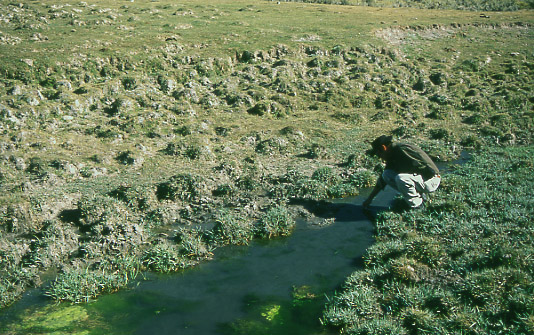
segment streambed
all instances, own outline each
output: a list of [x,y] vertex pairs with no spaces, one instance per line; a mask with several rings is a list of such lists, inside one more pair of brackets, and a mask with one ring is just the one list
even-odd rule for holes
[[[332,223],[299,221],[292,236],[267,240],[256,240],[248,246],[230,246],[215,250],[214,260],[181,272],[167,275],[150,275],[135,286],[113,294],[99,297],[96,301],[87,304],[77,305],[64,304],[54,305],[42,298],[39,290],[30,291],[18,302],[0,313],[1,332],[7,334],[47,334],[57,332],[67,332],[71,334],[224,334],[329,334],[321,326],[319,320],[327,295],[331,295],[350,273],[360,266],[361,256],[373,242],[373,225],[364,214],[361,205],[369,190],[359,196],[336,200],[328,204],[329,212],[334,214],[336,220]],[[391,192],[382,192],[373,204],[376,211],[387,205],[395,193]]]

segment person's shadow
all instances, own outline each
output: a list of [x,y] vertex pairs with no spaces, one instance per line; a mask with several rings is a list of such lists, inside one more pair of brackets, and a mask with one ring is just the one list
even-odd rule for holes
[[378,213],[389,209],[389,207],[381,205],[365,208],[362,204],[364,199],[357,199],[362,197],[357,197],[354,203],[340,203],[323,200],[301,199],[294,199],[289,203],[302,206],[314,216],[327,219],[328,218],[334,218],[336,222],[343,222],[362,221],[366,220],[374,222]]
[[[293,199],[289,204],[299,205],[315,216],[322,219],[335,219],[335,223],[345,223],[349,224],[357,222],[365,223],[363,224],[368,227],[374,236],[376,233],[376,227],[375,223],[378,213],[389,210],[391,208],[384,205],[384,201],[378,201],[376,205],[371,206],[368,208],[364,208],[363,203],[365,196],[358,196],[347,202],[341,202],[322,200],[300,199]],[[364,268],[364,259],[362,255],[354,258],[352,262],[353,266],[360,268]]]

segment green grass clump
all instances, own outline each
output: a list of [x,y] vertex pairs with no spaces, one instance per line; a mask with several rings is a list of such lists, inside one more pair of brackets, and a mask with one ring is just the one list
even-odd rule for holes
[[224,211],[220,213],[212,232],[215,240],[219,243],[223,244],[244,245],[248,245],[254,236],[254,225],[251,219],[238,213]]
[[198,260],[208,259],[212,257],[211,248],[212,248],[207,242],[207,237],[205,232],[198,228],[194,228],[180,227],[177,231],[175,238],[176,242],[178,242],[181,248],[180,251],[182,255],[191,259]]
[[321,200],[331,198],[339,198],[351,195],[357,194],[359,188],[367,186],[370,180],[374,180],[374,177],[359,170],[341,175],[339,171],[331,167],[326,166],[315,169],[310,177],[300,175],[297,171],[291,170],[284,175],[275,179],[271,182],[273,186],[270,191],[271,195],[279,199],[296,199],[300,200],[305,199]]
[[126,255],[101,260],[100,264],[94,264],[84,268],[76,267],[68,268],[61,272],[44,290],[44,295],[56,301],[65,301],[75,303],[87,302],[102,294],[114,292],[124,287],[137,277],[142,264],[137,257]]
[[384,319],[376,318],[378,319],[366,320],[347,329],[347,333],[357,335],[389,335],[391,334],[404,335],[408,334],[406,330],[398,323],[393,322],[389,319]]
[[21,266],[5,264],[6,258],[6,253],[2,252],[1,255],[4,261],[0,268],[1,277],[0,278],[0,307],[4,307],[9,305],[21,297],[26,289],[40,284],[40,280],[37,274],[36,268],[29,271],[25,269]]
[[165,273],[173,272],[190,267],[195,264],[195,262],[183,256],[180,252],[178,247],[174,245],[166,243],[159,243],[145,251],[142,257],[142,263],[146,268],[156,272]]
[[199,177],[191,174],[180,174],[170,178],[167,182],[160,183],[157,187],[157,196],[159,200],[167,199],[176,201],[179,200],[186,200],[186,201],[199,199],[197,198],[201,196],[203,187]]
[[350,172],[348,178],[349,184],[350,184],[357,188],[365,188],[373,186],[376,182],[376,172],[363,168],[359,168]]
[[54,300],[61,301],[67,301],[76,303],[87,302],[95,298],[100,294],[113,292],[126,285],[129,281],[117,274],[91,271],[80,269],[73,269],[66,271],[59,275],[45,290],[45,295]]
[[289,235],[294,228],[296,223],[292,216],[286,207],[281,205],[277,205],[270,208],[261,216],[259,222],[256,223],[255,231],[257,236],[264,238],[270,238],[278,236],[285,236]]
[[377,218],[377,243],[369,248],[364,258],[366,268],[356,272],[348,278],[342,291],[336,294],[327,306],[323,318],[325,323],[345,329],[344,334],[365,333],[370,319],[362,308],[375,305],[373,320],[385,320],[381,329],[377,324],[372,333],[380,333],[392,327],[400,327],[395,333],[419,334],[426,333],[455,334],[459,333],[482,334],[530,334],[533,330],[531,321],[534,314],[534,305],[528,297],[534,293],[533,260],[528,256],[534,252],[534,232],[530,224],[534,206],[530,195],[534,182],[532,175],[525,172],[532,163],[532,147],[507,147],[474,152],[472,161],[456,167],[454,171],[444,176],[442,188],[436,192],[423,210],[399,213],[383,212]]

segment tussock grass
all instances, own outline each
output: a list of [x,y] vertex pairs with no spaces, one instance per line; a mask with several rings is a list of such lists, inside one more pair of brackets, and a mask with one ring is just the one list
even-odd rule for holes
[[167,273],[173,272],[193,266],[195,262],[181,254],[176,246],[172,245],[173,244],[159,243],[146,250],[142,258],[143,265],[154,272]]
[[238,245],[248,245],[254,236],[254,226],[251,218],[247,217],[245,214],[228,212],[229,211],[223,211],[219,216],[213,230],[215,240],[223,245],[227,244]]
[[291,214],[285,206],[277,205],[270,208],[261,216],[259,221],[256,226],[256,234],[261,237],[268,238],[279,236],[288,236],[294,228],[296,224],[294,219]]

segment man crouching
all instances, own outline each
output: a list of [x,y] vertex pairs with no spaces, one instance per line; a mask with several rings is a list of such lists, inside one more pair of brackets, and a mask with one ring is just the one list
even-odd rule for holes
[[402,142],[393,142],[391,136],[382,135],[373,141],[371,153],[376,155],[385,161],[386,165],[382,175],[379,177],[375,186],[368,198],[363,203],[363,208],[368,208],[373,200],[379,192],[389,185],[401,193],[409,208],[416,208],[422,205],[423,201],[423,194],[433,192],[437,189],[440,183],[441,179],[438,168],[429,156],[420,148],[413,144]]

